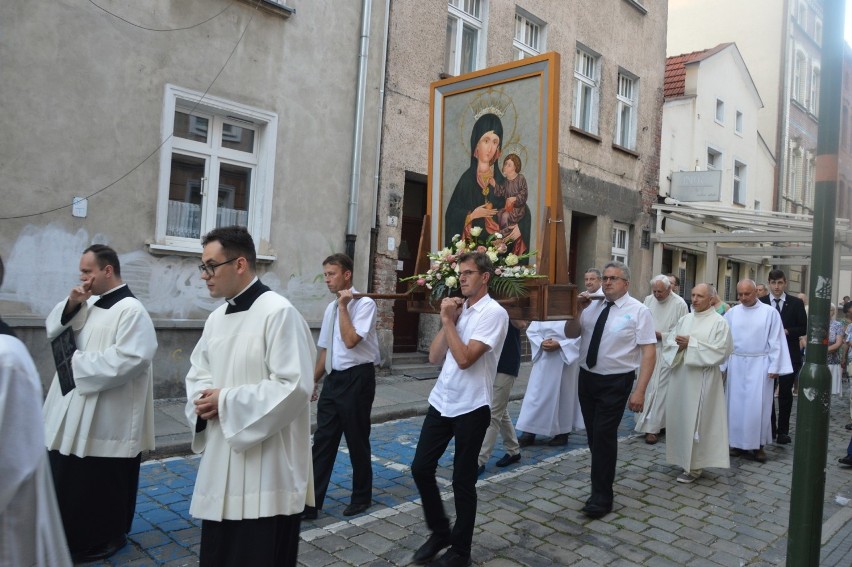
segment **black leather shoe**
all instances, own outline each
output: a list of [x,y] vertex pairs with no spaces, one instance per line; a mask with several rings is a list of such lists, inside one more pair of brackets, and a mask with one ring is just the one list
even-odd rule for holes
[[791,439],[789,435],[784,433],[778,433],[777,436],[776,443],[782,445],[790,444],[791,443]]
[[439,558],[429,563],[429,567],[466,567],[472,565],[471,556],[463,556],[459,554],[452,549],[449,549]]
[[568,433],[563,433],[555,436],[548,442],[548,446],[564,446],[568,444]]
[[343,514],[345,516],[352,516],[364,513],[364,512],[370,508],[371,504],[369,503],[364,503],[362,504],[351,504],[344,509]]
[[477,476],[480,477],[484,474],[485,470],[485,465],[479,465],[477,469]]
[[301,520],[314,520],[318,518],[318,509],[312,506],[305,506],[305,507],[301,515]]
[[83,563],[99,561],[111,557],[120,550],[127,544],[127,539],[125,534],[121,534],[109,542],[99,547],[84,552],[76,553],[72,553],[72,559],[74,563]]
[[848,430],[852,430],[852,423],[849,423],[845,425],[845,429]]
[[592,519],[597,519],[602,517],[608,514],[612,511],[612,506],[603,506],[595,504],[590,504],[585,505],[582,511],[586,516]]
[[845,457],[838,459],[838,463],[842,465],[851,466],[852,466],[852,455],[846,455]]
[[500,459],[496,462],[496,466],[502,468],[518,462],[521,460],[521,454],[519,453],[514,455],[510,455],[507,453]]
[[535,434],[527,433],[523,433],[518,439],[519,446],[524,447],[533,445],[535,442]]
[[416,564],[425,564],[432,560],[441,550],[451,545],[449,533],[442,534],[432,533],[429,538],[415,553],[412,560]]

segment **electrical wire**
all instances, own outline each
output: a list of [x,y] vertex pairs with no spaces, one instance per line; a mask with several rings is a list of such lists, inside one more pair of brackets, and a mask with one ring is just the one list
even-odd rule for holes
[[205,20],[190,26],[175,28],[151,28],[135,23],[116,14],[99,5],[92,0],[88,0],[92,5],[109,15],[139,29],[156,32],[167,32],[187,30],[200,26],[214,19],[222,14],[234,5],[234,1],[230,2],[226,7],[216,14]]
[[[239,46],[242,42],[260,4],[260,0],[255,5],[255,9],[228,57],[216,75],[200,97],[195,103],[189,111],[189,115],[199,106],[215,83],[224,71]],[[157,154],[160,150],[173,136],[173,132],[170,132],[157,147],[142,160],[128,171],[113,181],[88,195],[83,199],[89,199],[101,193],[114,186],[130,175],[144,164],[152,157]],[[28,218],[42,215],[68,208],[73,206],[74,202],[73,203],[34,213],[0,217],[0,220],[10,220]]]

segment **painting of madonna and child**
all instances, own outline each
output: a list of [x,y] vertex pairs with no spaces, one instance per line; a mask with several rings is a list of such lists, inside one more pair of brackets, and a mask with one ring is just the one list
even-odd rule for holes
[[432,84],[433,121],[432,144],[430,155],[430,209],[432,216],[432,250],[448,246],[456,233],[466,239],[472,234],[501,235],[513,253],[519,256],[538,249],[540,234],[546,207],[554,207],[552,186],[556,178],[556,136],[558,128],[558,54],[548,54]]

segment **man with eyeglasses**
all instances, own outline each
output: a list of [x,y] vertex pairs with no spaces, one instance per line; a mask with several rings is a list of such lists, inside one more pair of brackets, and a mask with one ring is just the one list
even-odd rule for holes
[[[496,370],[509,324],[508,313],[488,293],[488,285],[494,274],[493,264],[484,253],[466,253],[458,257],[460,289],[464,298],[453,297],[442,299],[440,311],[442,327],[430,346],[429,359],[432,364],[444,364],[429,398],[430,406],[424,419],[411,470],[421,498],[425,520],[432,535],[413,555],[414,564],[426,564],[447,546],[451,548],[429,565],[440,567],[466,566],[471,564],[471,548],[476,516],[477,501],[476,488],[478,455],[491,419],[490,407]],[[436,480],[436,471],[438,462],[453,437],[455,442],[452,482],[457,521],[451,530]]]
[[[313,454],[316,506],[306,506],[303,519],[315,519],[324,502],[342,436],[345,436],[353,472],[352,477],[353,490],[350,503],[343,511],[344,517],[364,513],[372,505],[372,471],[370,438],[371,410],[376,390],[375,367],[381,361],[376,331],[377,306],[373,299],[366,297],[354,299],[353,276],[353,260],[345,254],[337,253],[326,258],[322,265],[326,284],[335,299],[326,307],[318,341],[318,355],[313,375],[315,384],[312,399],[317,400],[317,428],[314,435]],[[317,395],[318,384],[326,376],[321,395]]]
[[74,562],[96,561],[113,555],[126,544],[134,515],[142,451],[154,449],[153,369],[151,364],[157,348],[154,326],[145,308],[122,280],[118,256],[112,248],[96,243],[85,250],[80,260],[80,284],[71,289],[68,297],[55,306],[46,319],[47,336],[52,341],[70,329],[76,346],[71,362],[73,389],[69,390],[66,381],[64,392],[59,376],[55,375],[44,404],[45,438],[67,540]]
[[300,517],[306,503],[313,504],[314,496],[310,438],[310,403],[315,349],[310,329],[301,315],[287,299],[272,291],[256,277],[256,253],[252,237],[243,227],[234,226],[214,229],[203,238],[201,276],[213,298],[225,298],[225,302],[208,316],[201,338],[191,354],[191,368],[187,376],[187,417],[193,428],[192,451],[202,454],[189,513],[202,521],[199,564],[230,566],[255,565],[297,565]]
[[[656,355],[656,341],[654,322],[649,309],[628,294],[630,279],[629,267],[620,262],[614,261],[606,264],[603,271],[604,300],[595,301],[585,292],[578,296],[578,317],[565,323],[565,335],[569,338],[581,337],[578,394],[591,452],[591,495],[582,510],[587,517],[600,518],[611,512],[614,498],[613,489],[617,456],[617,431],[626,405],[631,411],[640,412],[644,409],[645,392],[655,365]],[[638,367],[639,373],[635,391],[630,395]]]

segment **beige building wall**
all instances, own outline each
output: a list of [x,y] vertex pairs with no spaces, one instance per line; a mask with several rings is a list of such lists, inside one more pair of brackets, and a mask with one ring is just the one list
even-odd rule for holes
[[[353,153],[362,3],[286,0],[290,10],[252,1],[200,0],[101,3],[103,11],[88,3],[65,0],[43,3],[12,0],[0,4],[0,98],[3,102],[0,144],[5,181],[0,226],[0,252],[6,262],[6,281],[0,293],[0,312],[21,334],[36,357],[43,380],[49,380],[53,370],[44,339],[43,318],[77,281],[80,252],[91,243],[108,243],[119,252],[125,279],[155,319],[160,346],[155,365],[158,397],[182,395],[188,359],[207,316],[222,301],[210,299],[197,270],[200,249],[157,250],[157,211],[161,164],[172,156],[157,149],[170,132],[163,128],[171,122],[163,98],[169,84],[273,114],[277,121],[267,129],[276,149],[265,161],[270,191],[252,214],[260,216],[267,235],[254,233],[264,260],[258,268],[263,282],[290,299],[316,329],[331,298],[323,282],[321,261],[331,253],[344,251]],[[372,1],[366,72],[363,155],[357,175],[361,188],[356,208],[355,285],[367,288],[370,259],[383,46],[385,1]],[[73,217],[70,205],[74,196],[89,196],[86,217]]]

